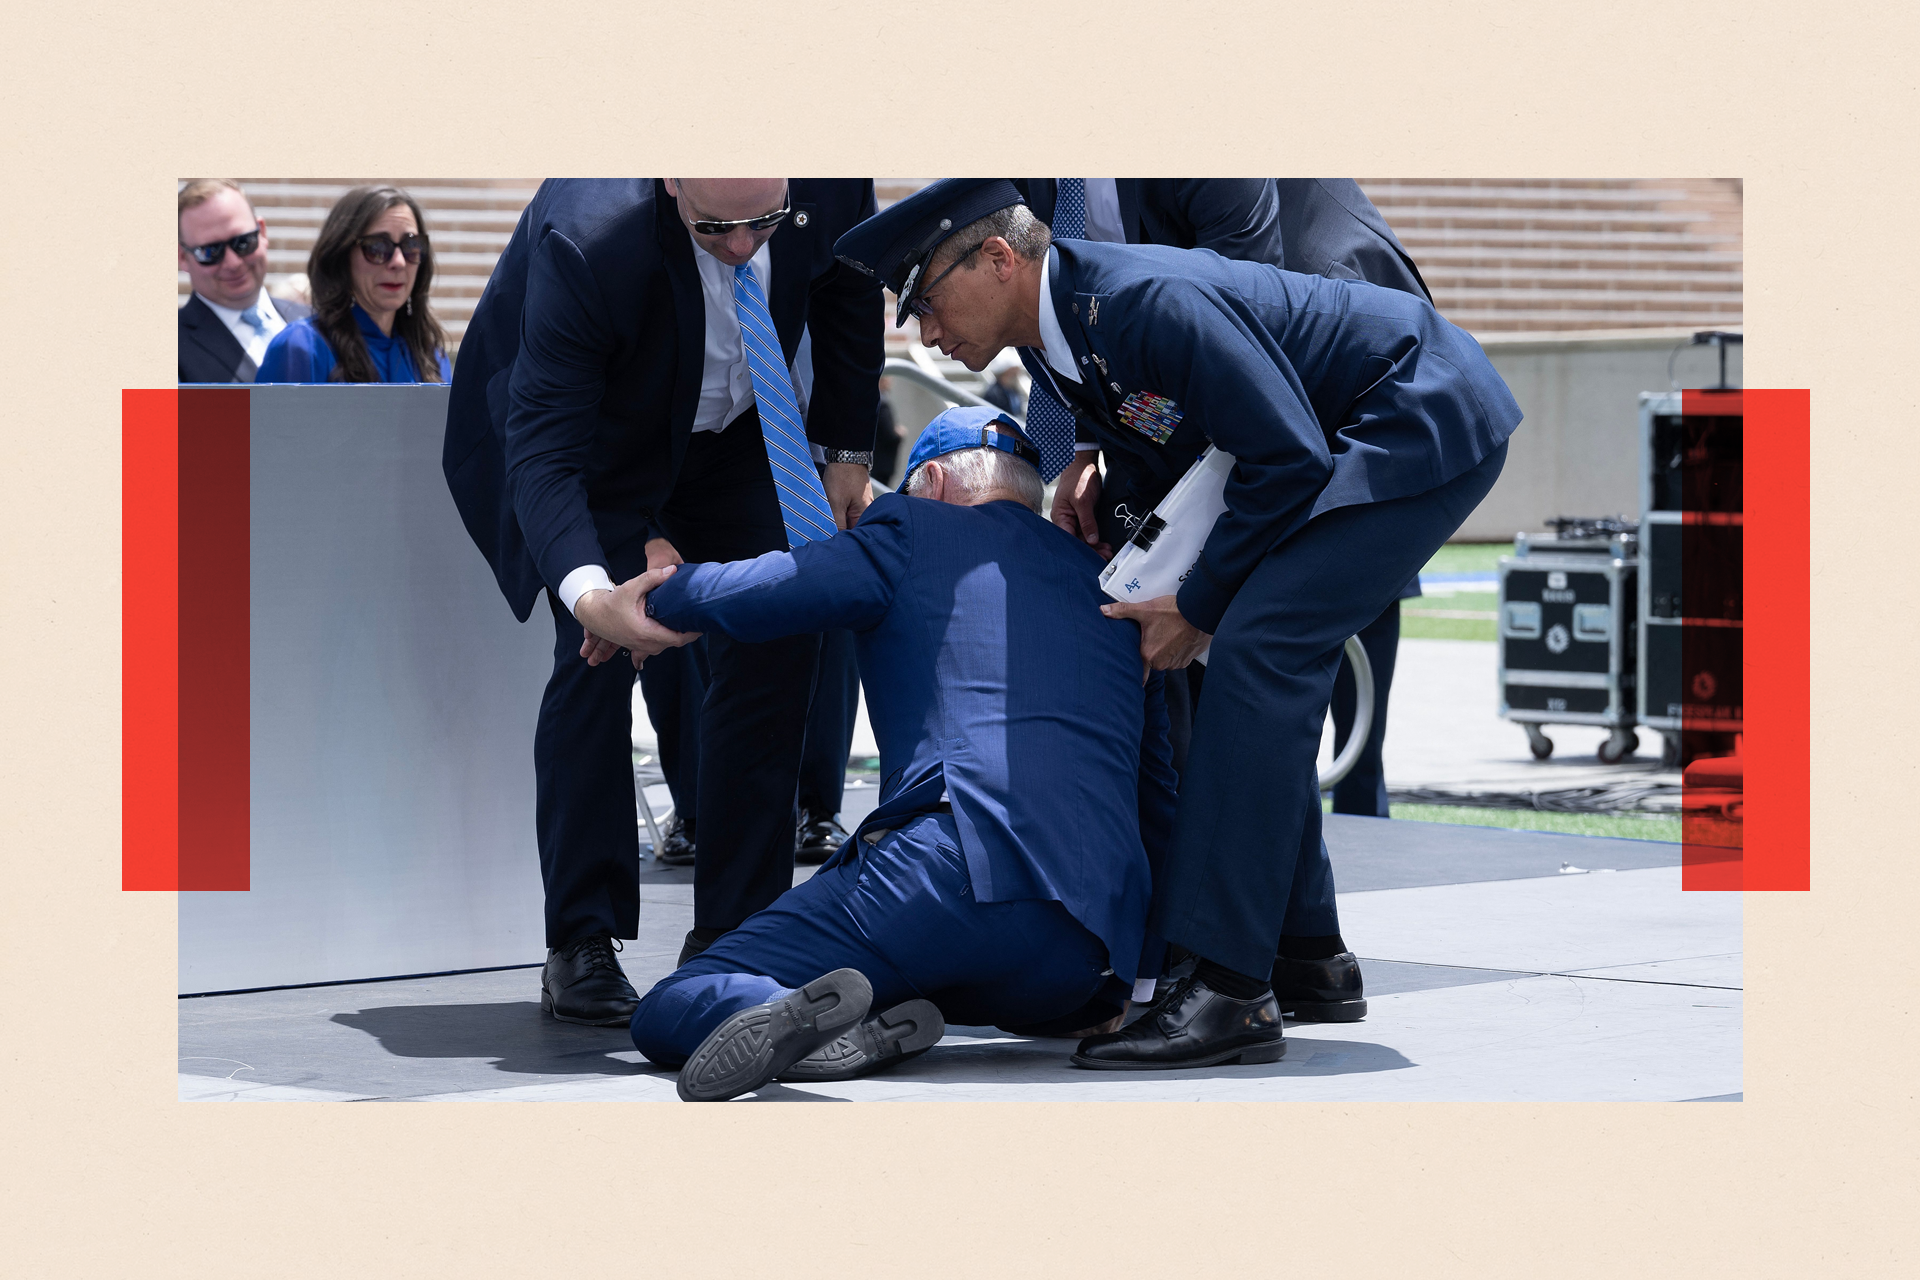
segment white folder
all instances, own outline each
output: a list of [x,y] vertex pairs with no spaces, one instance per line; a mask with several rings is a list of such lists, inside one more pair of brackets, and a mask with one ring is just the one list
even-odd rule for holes
[[[1099,576],[1102,591],[1118,601],[1141,602],[1176,593],[1198,562],[1203,545],[1221,513],[1225,512],[1224,486],[1235,462],[1234,457],[1210,445],[1116,554]],[[1205,662],[1208,650],[1203,649],[1195,660]]]

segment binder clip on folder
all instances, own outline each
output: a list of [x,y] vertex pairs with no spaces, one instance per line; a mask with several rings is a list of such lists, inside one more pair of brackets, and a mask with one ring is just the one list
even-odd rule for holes
[[[1203,545],[1226,506],[1223,489],[1235,463],[1234,457],[1210,445],[1115,555],[1099,576],[1099,584],[1107,595],[1122,602],[1142,602],[1175,593],[1197,565]],[[1375,693],[1370,663],[1356,635],[1345,640],[1344,652],[1355,678],[1356,702],[1353,730],[1331,765],[1320,777],[1321,790],[1331,789],[1353,769],[1365,747],[1371,724]],[[1194,659],[1205,663],[1211,642]]]

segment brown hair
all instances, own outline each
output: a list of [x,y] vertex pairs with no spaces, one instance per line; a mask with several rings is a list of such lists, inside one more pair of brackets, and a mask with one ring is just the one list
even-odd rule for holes
[[[421,237],[427,237],[427,226],[420,205],[407,193],[390,185],[350,189],[331,209],[311,252],[307,266],[315,325],[332,350],[337,362],[329,380],[345,382],[376,382],[380,380],[353,315],[352,272],[349,257],[368,228],[384,211],[404,203],[412,212]],[[433,257],[430,243],[424,246],[408,307],[403,307],[394,317],[393,335],[406,343],[421,382],[439,382],[438,356],[447,346],[447,336],[431,312],[428,295],[433,275]]]
[[178,215],[183,215],[188,210],[206,202],[222,190],[230,190],[240,195],[252,211],[251,203],[238,183],[228,179],[210,178],[188,179],[178,194]]

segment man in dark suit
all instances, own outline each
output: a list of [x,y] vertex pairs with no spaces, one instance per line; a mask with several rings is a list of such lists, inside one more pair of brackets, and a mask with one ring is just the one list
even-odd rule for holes
[[[754,640],[842,626],[854,631],[885,778],[879,807],[821,871],[661,982],[643,1000],[631,1026],[636,1045],[653,1061],[684,1066],[679,1089],[689,1099],[729,1098],[773,1078],[840,1079],[900,1060],[940,1039],[943,1017],[970,1024],[1033,1024],[1082,1010],[1102,988],[1130,982],[1140,955],[1151,873],[1136,813],[1142,737],[1157,700],[1157,680],[1142,688],[1137,629],[1099,614],[1098,556],[1042,519],[1037,453],[1005,414],[975,406],[946,411],[927,426],[909,459],[906,493],[881,496],[851,532],[744,563],[686,565],[650,594],[648,611],[667,627]],[[1247,1060],[1274,1061],[1283,1052],[1278,1016]]]
[[[1035,217],[1049,224],[1055,239],[1066,238],[1210,249],[1225,257],[1331,278],[1361,280],[1432,300],[1416,267],[1374,205],[1352,179],[1015,179]],[[1076,423],[1075,454],[1059,476],[1051,518],[1110,555],[1164,498],[1168,485],[1125,451],[1108,450],[1104,482],[1097,463],[1101,449],[1090,423]],[[1309,1020],[1357,1021],[1365,1012],[1364,986],[1357,959],[1347,951],[1327,952],[1329,943],[1282,937],[1272,977],[1287,1014]],[[1388,817],[1382,753],[1398,639],[1400,606],[1397,598],[1358,632],[1374,675],[1375,699],[1366,742],[1353,768],[1333,789],[1334,811]],[[1183,777],[1206,668],[1197,664],[1167,675],[1173,763]],[[1356,699],[1354,676],[1343,656],[1331,701],[1337,751],[1352,731]],[[1042,384],[1036,384],[1034,424],[1040,430],[1048,413],[1069,414]],[[1417,574],[1401,591],[1399,599],[1420,594]]]
[[193,291],[178,313],[178,381],[182,383],[251,383],[269,342],[282,328],[310,313],[307,307],[293,300],[272,298],[264,288],[269,244],[265,221],[257,217],[241,187],[225,179],[189,179],[178,194],[179,265],[188,275]]
[[[681,559],[735,560],[825,537],[855,521],[866,503],[882,341],[877,287],[833,261],[832,240],[875,208],[871,180],[630,180],[547,180],[524,213],[473,315],[453,381],[443,464],[454,499],[517,617],[525,619],[545,587],[556,631],[555,663],[536,726],[537,834],[546,894],[547,963],[542,1002],[558,1019],[611,1025],[626,1022],[637,999],[613,955],[615,939],[637,936],[638,842],[630,752],[632,671],[584,660],[583,631],[644,655],[681,642],[639,613],[641,575]],[[761,644],[713,636],[708,644],[709,687],[701,710],[694,928],[689,954],[771,902],[792,883],[795,781],[819,640],[804,633]],[[812,400],[802,429],[791,369],[803,332],[812,328]]]
[[1170,486],[1212,442],[1237,459],[1224,490],[1226,508],[1176,595],[1103,609],[1142,622],[1142,657],[1155,670],[1184,666],[1210,642],[1207,711],[1197,721],[1165,874],[1154,882],[1153,933],[1199,956],[1198,966],[1126,1030],[1084,1040],[1074,1061],[1104,1070],[1191,1067],[1233,1060],[1279,1011],[1270,980],[1278,938],[1316,939],[1342,951],[1313,766],[1343,640],[1378,615],[1494,484],[1521,413],[1479,346],[1422,300],[1394,290],[1165,247],[1063,240],[1056,245],[1007,179],[937,182],[864,224],[836,245],[836,253],[891,285],[928,344],[978,370],[1007,345],[1096,432],[1101,448],[1132,453],[1144,471]]

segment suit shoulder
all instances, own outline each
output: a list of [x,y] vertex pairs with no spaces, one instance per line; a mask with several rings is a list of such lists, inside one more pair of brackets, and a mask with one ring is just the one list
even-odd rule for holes
[[530,227],[536,241],[548,232],[559,232],[587,253],[614,239],[628,254],[651,245],[651,235],[640,237],[632,234],[641,229],[651,230],[655,209],[653,179],[551,179],[543,183],[528,211]]

